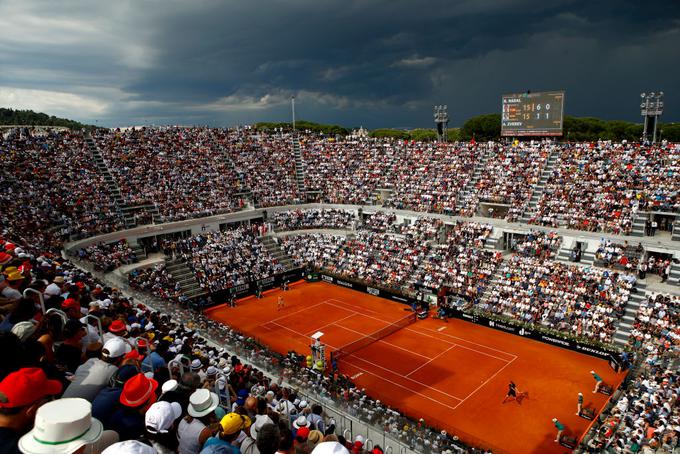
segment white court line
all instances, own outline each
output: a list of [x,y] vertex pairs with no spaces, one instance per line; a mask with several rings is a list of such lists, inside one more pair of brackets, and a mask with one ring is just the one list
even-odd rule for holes
[[[419,356],[428,360],[431,360],[431,358],[427,356],[420,354],[416,352],[399,346],[386,341],[381,339],[376,342],[386,344],[391,346],[405,351],[411,354]],[[338,324],[335,325],[338,327],[354,333],[359,334],[362,336],[367,336],[367,334],[352,329]]]
[[[456,344],[450,341],[433,336],[411,328],[403,328],[406,330],[447,343],[459,346],[460,347],[487,356],[503,361],[509,361],[511,359],[503,358],[468,347],[460,344]],[[516,355],[472,342],[462,338],[441,333],[427,329],[428,331],[454,338],[491,350],[506,354],[515,358],[518,356]],[[357,311],[353,311],[357,314],[386,323],[385,320],[367,315]],[[353,310],[327,302],[325,303],[337,307],[343,308],[347,310]],[[329,301],[334,301],[343,302],[336,299],[326,300]],[[417,355],[417,353],[411,352]]]
[[[518,358],[518,355],[501,350],[494,348],[481,344],[456,336],[441,332],[436,331],[428,328],[422,328],[424,330],[439,334],[455,339],[459,340],[485,348],[489,350],[497,351],[497,352],[505,354],[514,358]],[[409,329],[411,328],[406,328]]]
[[408,377],[412,374],[421,369],[432,362],[433,361],[441,356],[446,353],[453,348],[457,346],[455,344],[451,346],[446,350],[440,353],[431,359],[415,369],[407,374],[406,377]]
[[518,358],[514,358],[502,367],[499,370],[486,380],[477,388],[470,393],[467,397],[462,400],[457,404],[455,408],[456,408],[462,404],[480,389],[484,386],[491,380],[495,377],[508,366]]
[[[407,390],[409,394],[415,394],[420,396],[444,407],[454,410],[458,407],[459,403],[454,407],[443,403],[439,400],[433,398],[407,387],[388,379],[381,375],[376,374],[360,367],[350,362],[349,365],[367,374],[372,375],[380,379],[390,383],[396,386]],[[453,396],[449,396],[457,400],[462,400],[458,398]],[[352,355],[348,356],[360,359]],[[343,360],[347,362],[347,359]]]
[[299,313],[308,311],[313,308],[323,304],[326,304],[326,301],[324,301],[314,305],[306,307],[297,311],[289,313],[280,317],[274,319],[269,322],[269,323],[273,323],[277,321]]
[[[332,298],[326,301],[333,301],[347,305],[348,303],[344,301]],[[362,306],[362,310],[373,313],[378,315],[382,315],[379,312],[371,310],[367,308],[363,308]]]
[[327,324],[317,328],[311,331],[309,335],[313,334],[318,331],[329,326],[334,325],[338,322],[345,320],[349,318],[354,317],[358,314],[354,313],[353,313],[343,318]]
[[482,351],[469,347],[465,346],[461,344],[457,344],[451,341],[433,336],[419,331],[408,328],[405,329],[407,330],[423,336],[429,337],[436,340],[463,348],[477,353],[483,355],[503,361],[507,362],[511,360],[486,353]]
[[[291,332],[303,337],[308,338],[309,338],[309,336],[303,333],[301,333],[297,331],[275,322],[269,322],[284,329]],[[333,348],[337,348],[330,345],[330,344],[325,344]]]
[[[377,367],[395,375],[401,377],[422,387],[425,387],[431,390],[454,399],[458,400],[462,400],[462,399],[435,388],[413,379],[407,377],[400,373],[384,367],[362,358],[353,354],[350,354],[351,357],[369,364],[373,367]],[[385,379],[389,382],[391,380]]]
[[[382,369],[397,376],[402,377],[409,381],[414,383],[422,387],[428,388],[436,392],[447,396],[457,400],[463,400],[459,398],[415,380],[403,376],[403,374],[399,373],[366,360],[352,354],[347,357],[351,357],[369,364],[374,367]],[[279,324],[274,323],[284,329],[297,334],[304,337],[308,337],[306,335],[297,331]],[[380,375],[372,374],[376,376],[383,378],[387,381],[391,382],[390,380]],[[338,347],[334,347],[333,345],[326,343],[326,345],[334,349],[338,349]]]

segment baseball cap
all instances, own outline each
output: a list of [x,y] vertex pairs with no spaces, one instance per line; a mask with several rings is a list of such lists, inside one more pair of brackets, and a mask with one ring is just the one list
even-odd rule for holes
[[102,352],[102,356],[106,358],[118,358],[125,355],[131,351],[131,346],[121,338],[116,337],[109,340],[104,344]]
[[222,432],[227,435],[234,434],[243,429],[250,427],[251,421],[248,416],[241,415],[237,413],[230,413],[221,418],[220,424],[222,428]]
[[61,305],[62,309],[70,309],[72,308],[80,310],[80,305],[75,299],[71,298],[67,298]]
[[157,450],[155,448],[137,440],[128,440],[124,441],[115,443],[104,450],[101,454],[157,454]]
[[139,361],[143,361],[144,357],[144,355],[140,354],[138,351],[133,349],[125,355],[125,360],[130,359]]
[[308,436],[309,436],[310,430],[308,427],[302,427],[297,430],[296,434],[296,438],[299,438],[303,440],[307,440]]
[[11,373],[0,382],[0,395],[4,395],[5,399],[0,399],[0,408],[15,408],[28,405],[40,400],[47,396],[60,394],[62,390],[62,386],[59,381],[48,379],[44,371],[39,368],[23,368]]
[[182,409],[180,404],[176,402],[171,402],[161,401],[153,404],[147,411],[145,415],[145,420],[146,430],[151,433],[167,433],[170,429],[175,421],[182,416]]

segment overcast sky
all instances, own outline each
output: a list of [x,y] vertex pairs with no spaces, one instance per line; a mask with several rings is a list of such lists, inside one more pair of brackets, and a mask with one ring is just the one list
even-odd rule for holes
[[313,121],[365,127],[432,127],[432,104],[448,104],[453,127],[474,115],[499,111],[501,93],[555,89],[566,89],[565,114],[639,121],[639,92],[662,89],[666,94],[665,121],[680,121],[680,1],[674,0],[453,0],[431,1],[371,0],[240,0],[236,1],[170,0],[104,1],[0,0],[0,106],[35,110],[99,125],[184,124],[236,125],[261,121],[287,121],[290,117],[290,96],[296,96],[297,117]]

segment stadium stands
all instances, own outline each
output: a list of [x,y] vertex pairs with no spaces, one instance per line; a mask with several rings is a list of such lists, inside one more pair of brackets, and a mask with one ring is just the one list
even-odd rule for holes
[[[611,446],[623,453],[637,446],[669,451],[678,447],[677,351],[680,335],[677,294],[646,292],[639,283],[649,273],[668,278],[675,263],[667,255],[652,255],[620,238],[600,240],[593,266],[569,265],[556,261],[564,239],[557,231],[527,230],[507,245],[510,255],[487,248],[494,231],[490,223],[421,215],[425,212],[469,216],[479,212],[482,203],[510,206],[505,219],[512,223],[527,215],[533,224],[592,232],[631,234],[637,214],[648,210],[680,213],[677,182],[679,147],[608,143],[499,145],[408,143],[401,141],[333,141],[308,135],[301,139],[307,189],[319,190],[323,201],[344,204],[373,203],[416,212],[405,222],[393,212],[377,211],[360,220],[354,209],[316,208],[274,212],[267,221],[275,231],[312,230],[276,240],[297,265],[311,265],[339,275],[410,294],[419,289],[448,288],[478,311],[607,345],[624,322],[633,294],[642,302],[630,323],[631,362],[641,364],[586,446]],[[431,452],[466,451],[449,435],[409,420],[354,387],[345,376],[327,380],[230,329],[186,309],[190,301],[168,263],[145,264],[129,273],[130,287],[156,308],[142,304],[59,256],[65,241],[124,229],[126,223],[105,176],[92,160],[82,134],[70,132],[29,135],[18,131],[0,141],[1,224],[0,249],[0,341],[4,354],[0,367],[0,390],[10,401],[0,403],[3,410],[25,412],[14,400],[22,382],[38,390],[29,404],[55,397],[55,406],[70,404],[63,399],[85,397],[105,431],[98,449],[119,440],[143,440],[161,449],[175,450],[178,431],[200,448],[197,434],[217,419],[214,409],[197,417],[200,400],[232,398],[222,411],[251,417],[260,426],[279,419],[289,425],[302,415],[323,432],[334,433],[328,413],[314,418],[310,406],[302,403],[307,388],[404,441],[426,445]],[[98,131],[93,138],[128,207],[155,204],[160,216],[143,221],[168,222],[236,211],[251,206],[269,207],[301,202],[288,136],[219,129],[175,127],[121,131]],[[186,264],[202,288],[212,293],[276,274],[286,268],[265,246],[259,225],[246,224],[159,240],[166,256]],[[74,260],[89,262],[93,270],[106,272],[140,261],[135,248],[125,240],[92,243],[75,251]],[[156,399],[181,406],[165,427],[173,436],[161,437],[148,422],[164,405],[151,405]],[[272,382],[261,370],[286,377],[298,390]],[[145,386],[152,390],[133,405],[131,396]],[[46,309],[64,310],[43,315],[35,292],[42,294]],[[318,233],[314,229],[351,230],[350,235]],[[33,427],[31,422],[15,433],[14,444]],[[251,430],[240,443],[253,445],[258,434]],[[82,384],[97,378],[96,390]],[[100,319],[103,333],[98,328],[88,314]],[[221,434],[228,439],[229,434],[223,419]],[[547,171],[544,188],[535,189]],[[153,380],[141,373],[154,371]]]

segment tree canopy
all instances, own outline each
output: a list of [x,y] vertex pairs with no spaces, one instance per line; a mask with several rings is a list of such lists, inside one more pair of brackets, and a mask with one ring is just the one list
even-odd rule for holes
[[31,110],[16,110],[8,108],[0,108],[0,125],[20,125],[43,126],[56,126],[70,128],[70,129],[95,128],[93,125],[87,125],[71,120],[60,118],[42,113],[35,112]]

